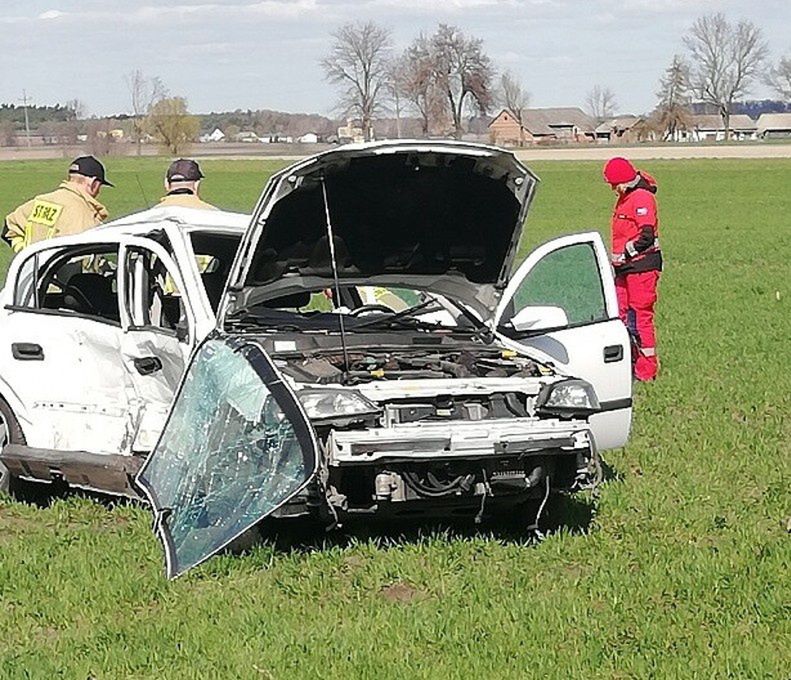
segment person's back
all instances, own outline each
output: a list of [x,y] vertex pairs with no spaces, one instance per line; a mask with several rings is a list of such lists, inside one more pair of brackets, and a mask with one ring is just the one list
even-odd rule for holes
[[54,237],[81,233],[102,223],[108,216],[107,209],[96,199],[102,186],[113,186],[105,177],[104,166],[92,156],[79,157],[70,165],[68,179],[63,181],[54,191],[38,195],[18,207],[6,217],[3,238],[16,253],[31,244]]
[[202,200],[199,195],[200,181],[204,177],[197,162],[190,159],[176,159],[169,167],[166,173],[165,184],[166,194],[159,202],[159,207],[170,206],[175,206],[211,210],[217,210],[216,207]]

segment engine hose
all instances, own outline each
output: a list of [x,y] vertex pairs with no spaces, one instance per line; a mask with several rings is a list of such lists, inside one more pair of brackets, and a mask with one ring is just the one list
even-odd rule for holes
[[437,498],[455,494],[464,478],[464,476],[459,476],[449,483],[444,485],[438,482],[438,488],[430,488],[424,485],[417,477],[416,473],[407,472],[403,472],[402,475],[405,482],[414,492],[424,496]]

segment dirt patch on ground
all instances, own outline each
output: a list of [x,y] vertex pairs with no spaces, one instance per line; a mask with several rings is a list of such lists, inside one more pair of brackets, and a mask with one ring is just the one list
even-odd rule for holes
[[384,587],[380,591],[384,599],[391,602],[408,603],[425,599],[427,595],[425,592],[406,583],[398,582]]

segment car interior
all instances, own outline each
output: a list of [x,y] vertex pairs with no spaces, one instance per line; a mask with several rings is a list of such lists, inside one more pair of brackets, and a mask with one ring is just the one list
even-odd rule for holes
[[101,246],[81,250],[75,254],[73,250],[54,259],[44,270],[38,285],[37,307],[41,309],[65,310],[118,323],[120,319],[117,295],[117,275],[118,255],[117,246]]
[[191,236],[191,240],[198,264],[203,284],[213,311],[216,313],[241,239],[241,235],[203,232],[193,232]]

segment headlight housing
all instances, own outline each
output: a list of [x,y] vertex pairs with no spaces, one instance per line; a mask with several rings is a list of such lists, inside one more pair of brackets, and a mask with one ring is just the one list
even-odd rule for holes
[[543,415],[551,415],[563,418],[569,418],[580,417],[585,418],[601,410],[598,398],[592,385],[586,381],[575,379],[569,379],[545,385],[541,390],[536,401],[536,412]]
[[331,420],[344,420],[349,419],[356,420],[377,415],[382,411],[378,406],[356,390],[316,389],[308,389],[298,390],[297,395],[310,420],[314,421]]

